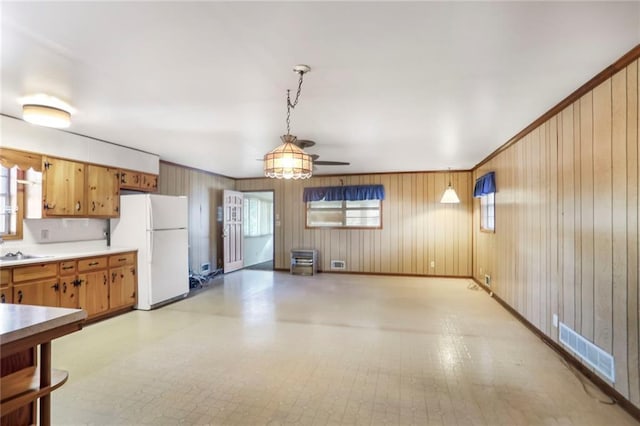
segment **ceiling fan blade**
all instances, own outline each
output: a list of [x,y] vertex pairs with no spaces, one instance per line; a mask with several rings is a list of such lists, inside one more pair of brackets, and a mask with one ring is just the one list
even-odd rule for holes
[[329,166],[350,165],[350,163],[348,162],[334,161],[326,161],[320,160],[316,161],[314,160],[313,164],[316,165],[325,166]]
[[293,143],[300,148],[304,150],[305,149],[313,146],[316,144],[315,141],[303,139],[296,139],[295,143],[294,141]]

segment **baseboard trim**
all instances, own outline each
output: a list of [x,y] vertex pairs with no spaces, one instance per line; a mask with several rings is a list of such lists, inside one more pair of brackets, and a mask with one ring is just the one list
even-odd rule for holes
[[474,277],[471,278],[484,290],[488,293],[503,307],[544,342],[560,355],[565,360],[573,367],[586,377],[603,392],[611,398],[622,408],[637,420],[640,421],[640,409],[634,405],[626,398],[615,389],[571,355],[567,350],[536,327],[517,311],[501,298],[490,288]]
[[[474,279],[470,276],[440,275],[429,275],[417,274],[395,273],[367,272],[350,271],[336,270],[318,270],[317,273],[336,274],[361,275],[384,276],[408,277],[427,278],[442,278],[465,279]],[[274,268],[274,271],[289,272],[289,269],[279,268]]]

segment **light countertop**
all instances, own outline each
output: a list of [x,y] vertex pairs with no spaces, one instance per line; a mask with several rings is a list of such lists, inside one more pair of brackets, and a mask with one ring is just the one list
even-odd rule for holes
[[65,325],[84,320],[88,314],[83,310],[37,306],[10,304],[0,304],[0,345],[4,345],[40,333],[46,332]]

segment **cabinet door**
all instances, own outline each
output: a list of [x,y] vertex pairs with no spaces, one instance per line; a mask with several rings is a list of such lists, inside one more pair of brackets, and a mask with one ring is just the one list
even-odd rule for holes
[[80,308],[86,310],[89,317],[108,310],[109,288],[107,270],[101,270],[78,275],[78,277],[82,282],[79,293],[80,303]]
[[112,168],[94,165],[87,165],[87,213],[89,216],[110,217],[119,217],[119,212],[119,170]]
[[142,174],[139,172],[127,170],[120,170],[120,188],[131,189],[140,189],[142,185]]
[[123,289],[124,267],[117,268],[113,268],[109,269],[110,282],[109,289],[109,309],[120,307],[124,305],[123,296]]
[[155,192],[157,191],[158,183],[158,175],[144,174],[142,176],[142,186],[143,190],[150,192]]
[[43,157],[43,197],[44,201],[43,210],[43,217],[62,216],[81,216],[86,215],[85,194],[84,196],[85,182],[85,164],[83,163],[60,159],[52,157]]
[[110,269],[110,279],[109,308],[117,308],[135,305],[136,299],[136,267],[131,265]]
[[13,299],[12,288],[10,287],[3,287],[1,288],[0,289],[0,303],[13,303]]
[[11,269],[0,269],[0,303],[13,303],[12,291],[11,284]]
[[59,285],[56,278],[52,278],[50,279],[42,280],[21,284],[15,284],[13,287],[13,295],[14,303],[18,304],[48,306],[57,307],[59,306],[59,292],[58,294]]
[[79,294],[80,290],[79,281],[75,276],[72,275],[60,277],[60,285],[59,289],[60,299],[60,307],[69,308],[80,308],[80,299]]
[[137,282],[136,273],[136,266],[132,265],[124,267],[124,273],[122,286],[123,296],[123,303],[126,305],[135,305],[136,301]]

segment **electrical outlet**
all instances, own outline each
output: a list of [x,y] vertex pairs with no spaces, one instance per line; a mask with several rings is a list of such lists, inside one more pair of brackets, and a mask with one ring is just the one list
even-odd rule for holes
[[49,238],[49,230],[47,229],[42,229],[40,233],[42,235],[40,235],[42,240],[48,240]]
[[489,286],[490,288],[491,284],[491,279],[490,275],[486,274],[485,275],[485,285]]
[[556,329],[558,326],[558,316],[557,314],[553,314],[552,320],[553,324],[553,325]]
[[431,260],[433,261],[430,261],[430,266],[431,268],[435,268],[435,261]]

